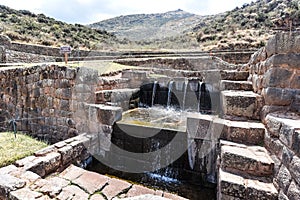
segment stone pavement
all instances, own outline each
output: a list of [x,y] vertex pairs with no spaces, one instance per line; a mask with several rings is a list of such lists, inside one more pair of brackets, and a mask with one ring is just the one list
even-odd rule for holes
[[[30,171],[22,171],[13,165],[1,168],[0,175],[1,175],[0,186],[6,185],[4,187],[0,187],[0,200],[4,199],[19,200],[29,200],[33,199],[44,200],[50,199],[65,200],[109,200],[113,199],[140,200],[166,200],[170,199],[175,200],[184,200],[185,198],[170,193],[165,191],[150,189],[146,187],[103,175],[85,170],[74,165],[71,165],[60,173],[54,173],[44,178]],[[5,199],[3,194],[7,194]]]

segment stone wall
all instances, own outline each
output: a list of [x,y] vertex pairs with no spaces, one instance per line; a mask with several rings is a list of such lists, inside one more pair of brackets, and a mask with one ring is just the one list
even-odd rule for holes
[[294,32],[290,33],[278,33],[268,41],[267,46],[262,48],[252,56],[248,66],[250,70],[250,75],[249,79],[253,82],[254,91],[263,96],[264,100],[264,106],[260,116],[266,127],[265,142],[265,146],[270,152],[275,163],[274,177],[273,182],[276,188],[279,192],[279,199],[283,200],[292,199],[300,199],[300,153],[299,149],[300,145],[299,141],[300,127],[300,40],[300,36],[299,32]]
[[289,111],[300,112],[300,37],[299,32],[290,33],[279,33],[268,41],[267,45],[254,54],[252,56],[248,66],[250,70],[250,75],[249,80],[253,82],[253,90],[264,97],[265,105],[262,112],[262,118],[264,118],[268,113],[281,110],[284,111]]
[[97,89],[109,88],[111,89],[116,87],[114,82],[106,79],[100,78],[96,70],[85,68],[77,68],[77,69],[54,65],[44,65],[24,68],[4,69],[0,70],[0,111],[1,115],[0,120],[0,125],[4,131],[10,128],[9,123],[13,118],[17,123],[17,130],[27,132],[36,137],[42,138],[51,143],[54,143],[75,136],[80,133],[103,133],[103,127],[112,126],[114,119],[115,110],[122,110],[115,108],[95,105],[95,93]]

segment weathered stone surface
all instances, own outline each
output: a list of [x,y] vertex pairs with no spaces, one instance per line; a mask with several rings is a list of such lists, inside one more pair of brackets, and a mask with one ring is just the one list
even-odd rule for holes
[[9,196],[9,199],[14,200],[15,200],[36,199],[42,197],[42,194],[38,192],[34,191],[31,191],[31,190],[27,188],[22,188],[24,189],[21,189],[11,192]]
[[291,70],[280,68],[273,68],[269,70],[264,74],[263,85],[264,88],[269,87],[288,88],[289,88],[291,79],[292,79],[293,73],[294,73],[293,70]]
[[9,174],[9,173],[17,170],[18,168],[14,165],[10,165],[0,168],[0,174]]
[[69,200],[71,196],[72,198],[72,200],[82,200],[87,199],[89,198],[89,194],[85,193],[83,190],[78,187],[73,185],[68,185],[70,186],[65,187],[57,197],[58,200]]
[[46,175],[48,175],[50,173],[55,171],[60,167],[61,163],[61,154],[55,152],[47,154],[44,158],[43,166],[45,170]]
[[300,54],[294,53],[290,53],[292,54],[278,54],[274,55],[267,59],[266,64],[267,68],[275,68],[279,67],[286,68],[299,68],[300,64]]
[[99,194],[95,194],[93,195],[88,199],[91,200],[106,200],[106,199],[103,195]]
[[63,146],[65,147],[59,149],[58,152],[61,154],[62,162],[63,165],[66,165],[72,161],[73,157],[73,150],[72,146],[68,145],[67,146]]
[[290,34],[289,34],[282,32],[278,32],[274,37],[270,38],[266,45],[266,50],[268,58],[269,57],[275,54],[281,54],[296,53],[300,53],[300,45],[299,47],[300,41],[300,37],[297,32],[293,32]]
[[21,188],[25,186],[26,182],[25,181],[10,175],[6,174],[0,174],[0,197],[4,197],[8,195],[9,193],[10,192]]
[[280,88],[269,87],[264,89],[263,90],[262,94],[265,100],[266,105],[286,106],[291,104],[293,100],[296,93],[296,90],[285,88],[284,89]]
[[293,176],[293,178],[296,182],[296,183],[300,185],[300,161],[299,157],[295,156],[294,156],[291,162],[289,167],[291,175]]
[[103,194],[108,198],[106,199],[111,199],[119,194],[126,192],[131,186],[133,185],[125,181],[113,178],[111,178],[110,180],[109,178],[108,185],[100,192]]
[[287,195],[289,199],[290,200],[299,200],[300,198],[300,187],[294,182],[293,181],[290,185],[289,189],[288,190]]
[[280,192],[278,196],[278,200],[289,200],[287,196],[281,191]]
[[59,177],[63,178],[67,180],[73,181],[82,175],[85,171],[85,170],[79,167],[73,166],[75,165],[70,165],[69,167],[64,170],[64,171],[59,174]]
[[91,172],[85,171],[82,175],[73,181],[73,183],[79,186],[89,193],[89,194],[93,194],[94,192],[99,191],[108,183],[109,179],[108,177],[94,172]]
[[150,189],[143,186],[137,185],[133,185],[131,189],[130,189],[126,195],[127,197],[131,197],[143,195],[148,194],[155,195],[155,191]]
[[266,183],[255,180],[247,180],[247,194],[246,199],[250,199],[257,200],[255,199],[266,200],[277,200],[278,198],[278,193],[276,189],[272,183]]
[[39,190],[41,192],[48,195],[52,198],[56,197],[62,190],[62,188],[63,188],[70,184],[70,182],[58,177],[53,177],[48,180],[45,183]]
[[226,169],[226,171],[238,172],[242,174],[248,174],[258,176],[270,176],[273,174],[274,164],[273,160],[271,158],[265,148],[257,146],[246,147],[230,146],[223,145],[221,148],[221,165],[223,169]]
[[229,115],[236,116],[245,117],[251,119],[260,119],[260,118],[259,114],[262,107],[261,102],[262,101],[261,96],[250,91],[222,91],[221,94],[222,104],[222,108],[225,115]]
[[239,90],[252,91],[253,89],[252,82],[248,81],[233,81],[225,80],[221,80],[220,85],[220,90]]
[[[134,197],[124,198],[124,200],[170,200],[170,198],[167,198],[154,195],[148,194],[144,195],[136,196]],[[172,200],[184,200],[184,198],[180,198],[180,197],[170,194],[175,198],[172,198]]]
[[246,187],[244,183],[244,178],[240,176],[225,172],[221,169],[219,169],[219,183],[220,185],[218,189],[219,189],[222,194],[229,195],[229,196],[242,198],[246,197]]
[[248,76],[249,76],[249,72],[247,71],[241,71],[227,70],[223,70],[219,73],[221,74],[221,79],[224,80],[230,80],[239,81],[243,81],[247,80]]
[[45,156],[47,154],[56,150],[55,146],[51,145],[52,146],[49,146],[40,150],[37,151],[33,154],[36,156]]
[[91,107],[95,107],[97,110],[97,111],[98,122],[102,122],[100,123],[108,125],[113,125],[115,122],[120,120],[122,116],[122,109],[119,107],[108,106],[102,105],[90,104]]
[[283,165],[282,165],[276,178],[275,179],[275,180],[278,184],[281,189],[285,192],[287,192],[288,188],[290,185],[292,178],[290,173],[287,168]]

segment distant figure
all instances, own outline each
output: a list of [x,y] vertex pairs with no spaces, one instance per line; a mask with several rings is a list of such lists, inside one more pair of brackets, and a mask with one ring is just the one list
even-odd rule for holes
[[211,100],[210,93],[208,89],[207,88],[205,83],[202,83],[201,85],[200,92],[201,90],[200,101],[200,106],[199,111],[202,113],[207,114],[211,114],[212,105]]

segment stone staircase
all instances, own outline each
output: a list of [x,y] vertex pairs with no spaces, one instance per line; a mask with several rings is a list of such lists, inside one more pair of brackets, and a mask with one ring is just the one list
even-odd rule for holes
[[[251,83],[241,78],[237,80],[229,77],[229,80],[223,80],[220,82],[221,96],[221,107],[225,124],[230,124],[226,131],[226,137],[221,136],[220,147],[218,177],[218,200],[229,199],[278,199],[278,193],[273,184],[274,162],[265,148],[261,146],[264,141],[265,131],[265,127],[260,120],[260,114],[263,104],[263,100],[261,96],[253,92]],[[243,72],[235,72],[238,73],[245,73]],[[242,77],[237,75],[235,76]]]

